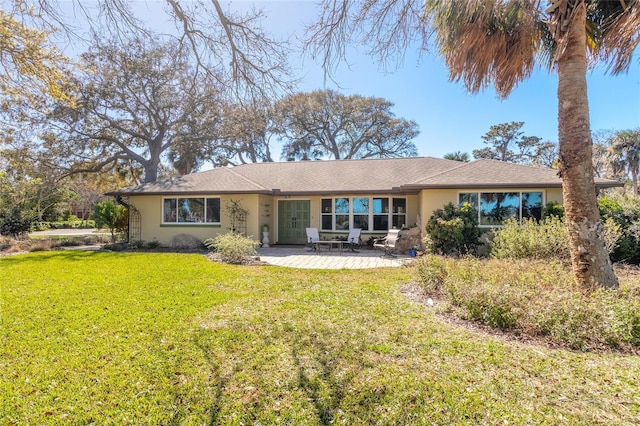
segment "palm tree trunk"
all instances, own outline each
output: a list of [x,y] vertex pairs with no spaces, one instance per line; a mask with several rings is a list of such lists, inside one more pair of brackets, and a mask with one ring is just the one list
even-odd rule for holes
[[590,131],[586,76],[587,70],[585,21],[586,13],[584,2],[580,1],[575,4],[575,13],[572,17],[566,35],[566,49],[558,58],[558,77],[560,175],[563,183],[563,195],[565,211],[565,218],[569,233],[569,243],[575,280],[582,288],[594,288],[598,286],[618,287],[618,280],[614,273],[609,256],[604,244],[603,229],[597,205],[592,159],[592,144]]

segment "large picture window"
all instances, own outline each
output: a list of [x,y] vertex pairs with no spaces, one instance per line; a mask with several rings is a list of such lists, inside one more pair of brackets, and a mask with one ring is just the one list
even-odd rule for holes
[[220,198],[163,198],[163,212],[162,210],[163,223],[175,223],[186,224],[203,223],[220,224]]
[[475,207],[478,211],[479,225],[491,227],[494,226],[500,226],[509,219],[513,218],[521,222],[523,218],[531,218],[537,220],[541,220],[542,216],[543,202],[543,192],[481,192],[479,193],[460,193],[458,199],[459,205],[468,203]]
[[400,228],[407,223],[406,216],[407,203],[405,198],[373,197],[339,197],[321,199],[321,226],[323,231],[344,231],[354,228],[359,228],[365,231],[387,231],[391,226]]

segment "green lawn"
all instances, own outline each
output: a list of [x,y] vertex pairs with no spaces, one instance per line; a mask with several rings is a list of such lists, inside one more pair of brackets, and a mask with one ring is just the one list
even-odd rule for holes
[[0,424],[238,424],[349,424],[434,424],[619,425],[640,423],[640,357],[581,353],[507,342],[451,326],[421,306],[405,298],[398,289],[413,278],[411,269],[316,271],[214,264],[201,255],[108,253],[64,251],[0,258]]

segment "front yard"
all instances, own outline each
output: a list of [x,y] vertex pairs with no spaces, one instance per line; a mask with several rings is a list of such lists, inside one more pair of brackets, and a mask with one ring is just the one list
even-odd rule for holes
[[220,265],[198,254],[101,253],[68,251],[20,255],[0,259],[0,394],[0,424],[381,424],[585,424],[638,424],[640,420],[640,357],[610,353],[581,353],[513,342],[455,327],[401,294],[399,288],[413,279],[412,269],[317,271],[267,267]]

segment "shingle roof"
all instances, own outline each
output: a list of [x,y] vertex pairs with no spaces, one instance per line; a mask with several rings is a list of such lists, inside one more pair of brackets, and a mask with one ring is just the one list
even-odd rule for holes
[[[437,188],[512,187],[561,187],[561,182],[556,170],[514,164],[491,160],[482,160],[466,163],[431,157],[414,157],[410,158],[281,162],[247,164],[229,168],[220,168],[188,175],[168,181],[146,184],[109,193],[111,195],[164,194],[245,193],[315,194],[322,193],[366,193],[416,192],[422,189]],[[596,184],[601,187],[621,186],[619,182],[597,179]]]
[[410,186],[437,188],[478,187],[516,186],[523,187],[531,186],[544,187],[561,187],[561,181],[557,174],[558,170],[516,164],[487,159],[481,159],[468,163],[464,163],[459,166],[439,174],[429,176],[411,183]]

